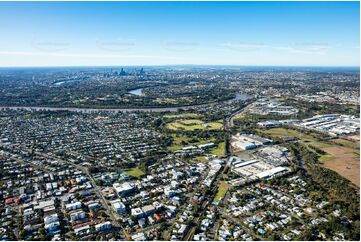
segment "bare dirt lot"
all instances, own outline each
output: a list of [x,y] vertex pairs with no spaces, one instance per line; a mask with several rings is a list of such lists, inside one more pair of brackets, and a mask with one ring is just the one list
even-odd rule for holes
[[358,135],[354,135],[346,137],[348,139],[356,141],[360,141],[360,136]]
[[324,161],[323,162],[323,166],[337,172],[339,174],[349,180],[353,183],[358,187],[360,187],[360,161],[359,156],[355,153],[355,149],[350,148],[346,147],[336,146],[324,148],[322,149],[329,154],[330,158]]

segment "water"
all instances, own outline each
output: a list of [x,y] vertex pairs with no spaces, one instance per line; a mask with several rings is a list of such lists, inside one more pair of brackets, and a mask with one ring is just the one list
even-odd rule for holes
[[240,101],[238,100],[245,101],[252,98],[253,97],[244,94],[238,93],[237,93],[235,97],[225,102],[229,104],[235,101]]
[[135,89],[128,92],[130,94],[132,94],[138,96],[143,96],[143,88],[137,88],[139,89]]
[[60,81],[62,82],[58,82],[53,85],[56,85],[58,86],[64,84],[66,82],[64,81]]
[[236,98],[234,98],[231,100],[229,101],[235,101],[240,100],[244,101],[249,99],[252,97],[244,94],[238,93],[237,93],[235,97]]

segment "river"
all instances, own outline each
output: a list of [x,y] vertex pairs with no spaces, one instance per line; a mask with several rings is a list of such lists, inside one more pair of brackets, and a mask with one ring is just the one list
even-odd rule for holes
[[[10,109],[17,110],[21,109],[30,110],[41,111],[39,110],[48,111],[73,111],[87,113],[95,112],[99,111],[112,112],[132,112],[136,111],[143,112],[176,112],[181,109],[185,109],[185,110],[197,107],[203,107],[208,105],[212,103],[204,104],[186,106],[174,107],[163,107],[145,108],[147,107],[141,108],[87,108],[65,107],[49,107],[43,106],[45,107],[37,106],[15,106],[9,107],[1,106],[0,109]],[[251,98],[250,96],[242,94],[237,94],[234,98],[223,102],[230,103],[239,100],[246,100]],[[141,89],[136,89],[138,93],[142,93]],[[133,94],[136,95],[138,94]]]
[[143,96],[144,95],[143,92],[143,88],[137,88],[139,89],[135,89],[128,92],[130,94],[132,94],[138,96]]

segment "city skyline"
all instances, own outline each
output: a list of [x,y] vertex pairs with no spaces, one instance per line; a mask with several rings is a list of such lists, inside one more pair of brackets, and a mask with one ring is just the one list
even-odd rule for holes
[[3,1],[0,5],[0,33],[2,37],[0,52],[0,67],[33,66],[126,66],[181,65],[185,64],[198,65],[272,66],[359,66],[359,2],[176,2],[108,2],[104,3],[94,2],[17,2],[9,3]]

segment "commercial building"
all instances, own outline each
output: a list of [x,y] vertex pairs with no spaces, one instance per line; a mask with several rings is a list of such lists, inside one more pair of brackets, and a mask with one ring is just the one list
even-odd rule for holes
[[232,142],[232,146],[236,149],[245,150],[249,150],[254,149],[263,145],[268,145],[272,144],[272,140],[261,137],[257,135],[249,134],[239,134],[232,137],[233,141]]
[[145,205],[147,206],[143,206],[142,209],[142,210],[146,216],[148,216],[154,214],[155,210],[154,206],[150,205]]
[[144,216],[144,213],[141,208],[132,208],[131,211],[131,215],[135,217],[135,218],[139,218]]
[[101,231],[108,230],[112,228],[112,226],[111,222],[107,221],[108,222],[105,222],[95,225],[95,230],[97,231]]
[[280,173],[289,171],[289,169],[285,167],[275,167],[275,168],[262,172],[258,173],[257,176],[257,177],[262,179],[267,178],[269,178],[275,175]]
[[118,200],[114,200],[110,202],[112,207],[114,210],[115,211],[119,214],[125,214],[127,210],[126,209],[126,205],[125,207],[124,203],[121,202],[120,199],[116,199]]
[[129,182],[125,182],[121,184],[117,183],[115,183],[114,182],[113,187],[118,195],[120,196],[124,196],[129,194],[135,191],[135,185],[133,183]]

